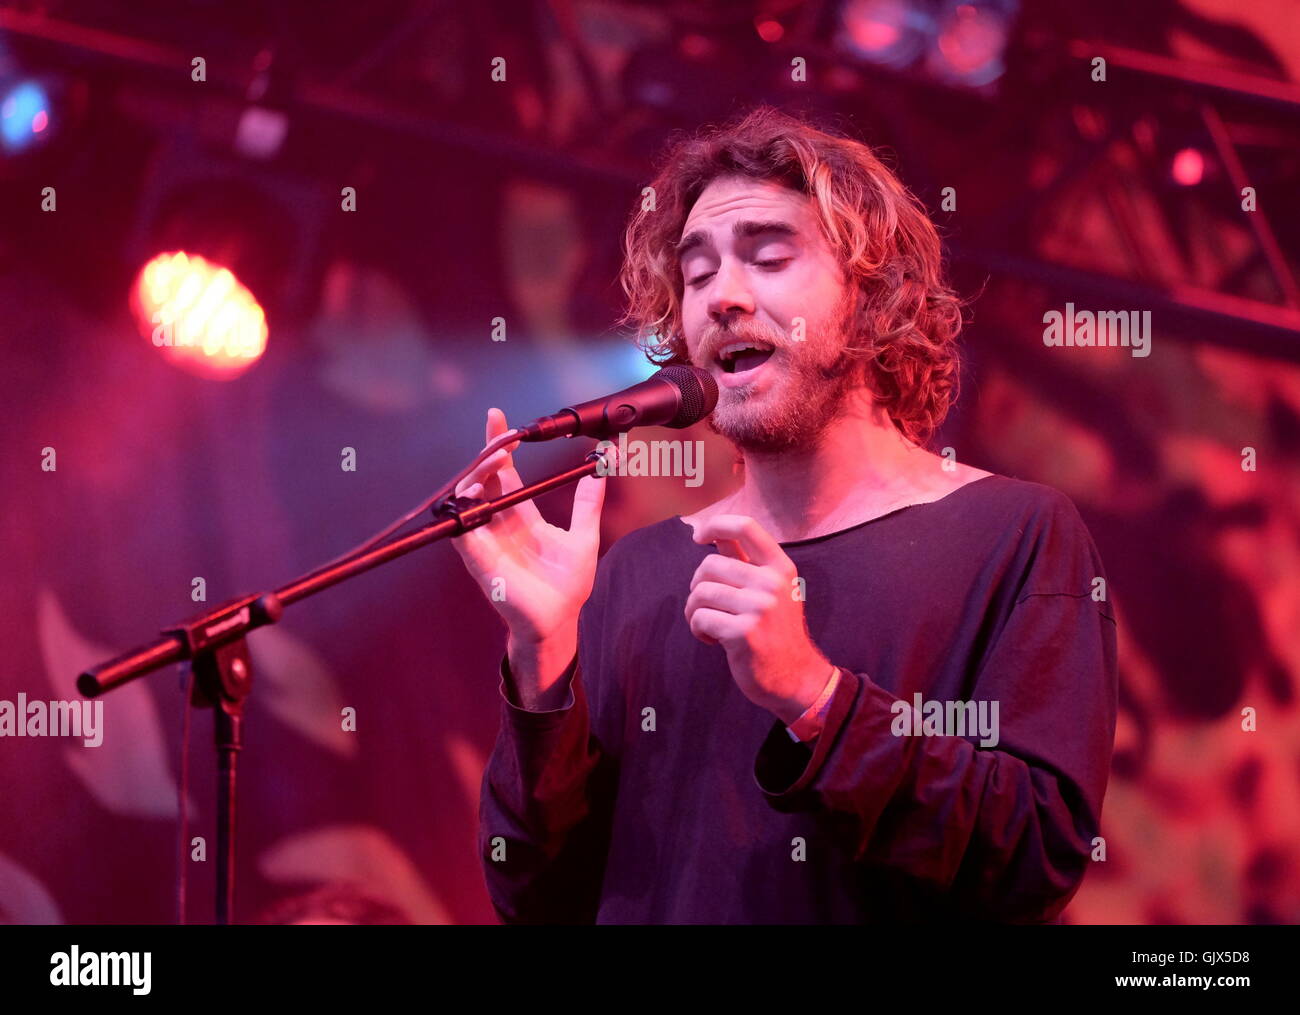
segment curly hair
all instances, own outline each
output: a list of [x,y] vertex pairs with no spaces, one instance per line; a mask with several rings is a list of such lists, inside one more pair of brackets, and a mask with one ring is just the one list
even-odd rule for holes
[[779,183],[811,198],[825,236],[852,280],[855,330],[846,343],[844,356],[858,363],[872,395],[902,434],[916,443],[927,443],[958,395],[960,366],[957,336],[962,326],[962,301],[944,281],[939,237],[922,204],[864,143],[817,128],[773,108],[761,106],[721,127],[704,129],[674,144],[623,237],[624,262],[619,280],[630,302],[619,324],[636,326],[635,342],[654,365],[689,364],[682,319],[683,278],[674,249],[694,202],[714,178],[736,175]]

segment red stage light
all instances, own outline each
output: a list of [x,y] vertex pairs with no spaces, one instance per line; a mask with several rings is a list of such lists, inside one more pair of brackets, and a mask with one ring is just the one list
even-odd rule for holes
[[924,49],[934,30],[932,13],[916,0],[848,0],[840,9],[840,28],[836,44],[870,63],[897,68],[909,67]]
[[852,44],[864,55],[884,54],[902,40],[910,11],[908,3],[903,0],[852,0],[846,7],[843,14],[847,35]]
[[702,60],[710,56],[715,52],[716,46],[714,42],[702,35],[695,33],[690,33],[682,37],[679,42],[679,50],[684,57],[695,60]]
[[1183,186],[1195,186],[1200,183],[1204,175],[1204,158],[1198,150],[1193,148],[1186,148],[1179,151],[1174,157],[1172,164],[1172,175],[1175,182]]
[[988,11],[980,9],[970,4],[961,4],[955,8],[941,30],[937,46],[958,74],[966,74],[978,69],[997,57],[1005,46],[1005,22]]
[[986,0],[980,3],[950,1],[939,16],[939,30],[931,56],[932,71],[938,76],[962,84],[976,87],[986,85],[998,78],[1004,71],[1003,58],[1009,42],[1016,5],[1014,0]]
[[180,251],[156,255],[141,269],[131,289],[131,306],[139,329],[172,363],[195,374],[214,379],[232,379],[247,370],[265,351],[268,333],[264,311],[252,293],[236,279],[232,272],[199,256]]

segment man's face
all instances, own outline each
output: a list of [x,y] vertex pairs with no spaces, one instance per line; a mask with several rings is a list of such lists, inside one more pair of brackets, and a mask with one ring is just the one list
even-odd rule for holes
[[[810,445],[838,415],[857,375],[842,356],[852,312],[853,288],[845,284],[843,270],[821,230],[810,199],[777,183],[722,176],[708,185],[694,205],[683,228],[679,251],[683,281],[683,329],[691,362],[711,372],[720,386],[719,400],[708,425],[743,450],[775,452]],[[743,355],[728,368],[718,357],[732,343],[747,340],[773,350],[767,359]]]

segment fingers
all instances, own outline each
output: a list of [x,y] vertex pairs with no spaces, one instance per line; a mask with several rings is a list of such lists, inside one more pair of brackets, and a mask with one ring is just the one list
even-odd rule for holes
[[719,554],[709,554],[698,566],[689,585],[692,590],[703,581],[723,583],[739,588],[752,588],[766,592],[780,591],[781,583],[775,572],[750,562],[743,561]]
[[[523,483],[513,466],[511,451],[521,443],[514,441],[490,455],[456,484],[454,494],[492,500],[522,487]],[[484,528],[532,544],[531,529],[545,523],[533,501],[524,501],[516,505],[499,511]],[[504,413],[495,407],[488,410],[485,430],[486,442],[491,442],[509,429]]]
[[[506,432],[509,428],[504,412],[500,408],[493,407],[488,410],[487,416],[486,437],[488,441]],[[518,446],[520,442],[516,441],[509,446],[513,449]]]
[[[530,546],[534,545],[536,539],[527,531],[532,518],[528,512],[530,506],[535,513],[536,507],[525,502],[518,505],[497,510],[489,522],[472,531],[479,532],[492,532]],[[496,456],[491,456],[477,469],[458,483],[455,489],[456,496],[493,500],[501,495],[501,485],[495,473],[487,476],[483,475],[485,469],[491,468]]]
[[[476,484],[480,484],[482,489],[480,494],[492,498],[499,497],[504,490],[518,488],[506,486],[510,478],[501,475],[503,469],[509,467],[513,470],[510,448],[517,447],[518,441],[498,450],[478,464],[472,472],[461,482],[466,489]],[[499,409],[491,408],[487,412],[485,432],[485,446],[508,430],[504,415]],[[462,491],[458,485],[458,493]]]
[[[522,442],[514,441],[500,449],[482,463],[481,467],[485,472],[484,480],[487,493],[491,498],[522,488],[523,484],[514,466],[512,453]],[[496,408],[488,409],[486,431],[488,443],[509,430],[504,412]],[[541,518],[533,502],[524,502],[518,507],[531,522]]]
[[706,581],[693,588],[686,601],[684,613],[688,620],[695,611],[706,608],[733,615],[752,614],[762,614],[772,609],[777,603],[776,597],[771,593],[748,588],[742,588]]
[[761,565],[773,565],[789,559],[773,537],[752,518],[739,515],[720,514],[703,521],[695,531],[694,540],[698,543],[714,542],[720,551],[732,556]]
[[[521,484],[514,468],[512,452],[519,447],[520,441],[513,441],[498,452],[502,457],[502,465],[500,470],[505,491],[517,489]],[[488,410],[486,431],[488,443],[503,434],[509,429],[504,412],[492,407]]]
[[494,497],[498,496],[502,493],[499,471],[504,463],[507,454],[503,451],[498,451],[481,462],[457,484],[456,494],[463,494],[472,486],[480,486],[480,495]]
[[586,476],[578,481],[575,491],[571,514],[569,532],[594,532],[598,539],[600,530],[600,520],[605,494],[607,479],[600,476]]
[[714,542],[719,553],[742,562],[749,563],[751,559],[749,555],[743,550],[737,540],[725,538],[717,538]]
[[450,541],[471,574],[483,588],[485,576],[496,574],[505,555],[505,549],[489,525],[484,525],[452,537]]
[[689,618],[688,626],[692,634],[699,640],[708,645],[713,645],[743,638],[750,629],[752,623],[749,618],[710,608],[701,608],[694,611]]
[[[457,484],[456,493],[461,496],[470,487],[476,484],[483,485],[480,494],[493,498],[520,487],[522,483],[514,470],[510,451],[521,442],[515,441],[493,453],[481,462]],[[490,443],[508,429],[504,414],[497,408],[488,409],[485,443]]]

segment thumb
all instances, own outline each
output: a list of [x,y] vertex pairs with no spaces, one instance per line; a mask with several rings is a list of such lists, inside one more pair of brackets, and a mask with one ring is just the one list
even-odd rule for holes
[[599,535],[600,518],[606,490],[607,477],[593,476],[583,476],[576,485],[571,515],[570,532],[589,531],[593,529]]

